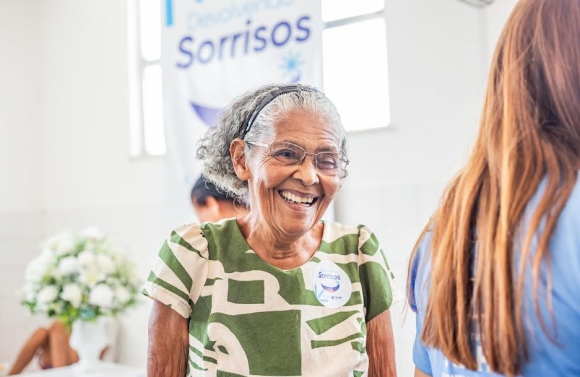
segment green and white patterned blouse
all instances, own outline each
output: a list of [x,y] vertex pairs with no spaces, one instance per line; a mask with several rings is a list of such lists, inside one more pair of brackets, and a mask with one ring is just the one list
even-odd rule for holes
[[215,376],[219,377],[260,376],[360,377],[367,376],[368,360],[366,349],[366,323],[389,308],[398,292],[384,253],[373,233],[366,226],[350,227],[325,221],[321,245],[310,261],[295,269],[282,270],[267,263],[249,247],[234,218],[219,223],[189,224],[175,230],[163,245],[143,291],[144,294],[161,302],[189,320],[189,345],[188,376]]

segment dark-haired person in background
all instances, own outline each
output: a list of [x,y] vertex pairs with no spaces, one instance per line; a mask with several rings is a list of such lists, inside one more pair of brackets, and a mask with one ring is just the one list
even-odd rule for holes
[[222,191],[218,190],[214,184],[202,175],[198,179],[194,185],[191,192],[191,201],[197,216],[200,222],[215,222],[227,218],[239,217],[245,215],[248,210],[245,204],[236,200]]

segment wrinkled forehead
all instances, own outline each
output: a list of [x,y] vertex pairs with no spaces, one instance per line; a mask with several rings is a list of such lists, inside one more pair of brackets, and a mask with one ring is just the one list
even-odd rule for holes
[[288,141],[292,142],[301,140],[309,142],[311,144],[330,146],[340,149],[344,135],[341,126],[332,123],[330,119],[320,114],[316,114],[306,110],[297,110],[280,117],[273,125],[268,142],[284,141]]

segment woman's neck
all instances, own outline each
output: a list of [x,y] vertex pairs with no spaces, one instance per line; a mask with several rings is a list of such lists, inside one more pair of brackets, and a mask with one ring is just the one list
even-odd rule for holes
[[300,266],[309,261],[318,248],[322,239],[324,225],[320,222],[306,233],[300,236],[296,236],[285,234],[277,229],[273,229],[264,221],[253,220],[249,214],[237,219],[239,227],[248,244],[256,254],[268,263],[283,270],[289,270]]

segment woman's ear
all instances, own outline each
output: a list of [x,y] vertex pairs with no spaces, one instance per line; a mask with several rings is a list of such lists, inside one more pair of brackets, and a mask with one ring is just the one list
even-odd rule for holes
[[230,154],[236,174],[241,181],[246,181],[252,177],[246,163],[245,152],[245,144],[243,140],[238,137],[231,142],[230,147]]

